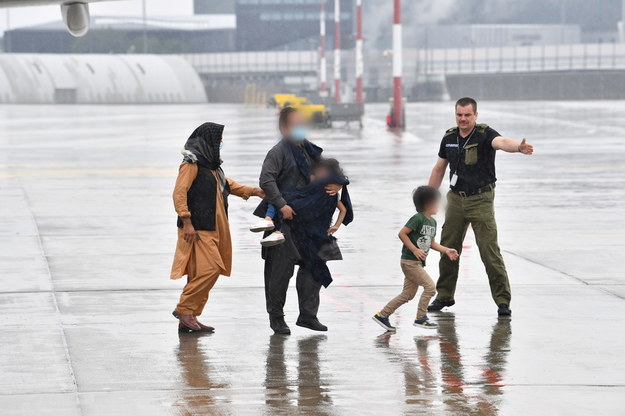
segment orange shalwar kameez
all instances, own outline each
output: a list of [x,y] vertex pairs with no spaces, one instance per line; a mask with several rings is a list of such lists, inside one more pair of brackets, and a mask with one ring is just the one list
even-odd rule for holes
[[[183,237],[183,230],[178,227],[178,239],[170,279],[178,279],[187,274],[187,282],[180,297],[176,310],[178,314],[190,314],[200,316],[208,299],[209,293],[220,275],[230,276],[232,263],[232,250],[230,230],[222,193],[219,186],[219,180],[215,171],[211,172],[217,178],[215,231],[195,230],[200,237],[191,243],[186,242]],[[187,193],[198,173],[198,168],[196,164],[183,162],[180,167],[173,195],[175,209],[180,217],[191,217],[187,203]],[[227,178],[231,194],[247,200],[252,195],[254,187],[241,185],[231,179]]]

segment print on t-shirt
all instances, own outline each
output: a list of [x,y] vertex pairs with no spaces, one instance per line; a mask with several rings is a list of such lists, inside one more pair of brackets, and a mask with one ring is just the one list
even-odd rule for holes
[[421,235],[417,240],[417,247],[427,253],[428,253],[431,245],[432,239],[435,235],[436,231],[436,227],[429,225],[424,224],[419,232]]
[[[405,226],[413,230],[408,235],[409,238],[415,246],[426,253],[430,250],[431,244],[436,234],[436,221],[432,218],[427,218],[422,213],[418,213],[410,218]],[[404,245],[402,248],[402,259],[415,260],[420,260],[425,266],[425,261],[417,259],[417,257]]]

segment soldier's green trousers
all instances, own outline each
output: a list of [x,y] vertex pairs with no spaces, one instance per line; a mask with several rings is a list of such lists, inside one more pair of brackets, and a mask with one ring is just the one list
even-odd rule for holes
[[[491,191],[463,198],[452,192],[447,193],[448,205],[442,230],[440,244],[447,247],[454,248],[461,254],[463,242],[470,223],[473,228],[481,259],[485,266],[489,281],[492,296],[496,304],[504,303],[509,305],[511,300],[511,293],[508,277],[497,239],[497,229],[494,212],[494,205],[495,189]],[[442,255],[439,265],[439,276],[437,284],[437,300],[453,300],[457,283],[459,267],[459,261],[451,261],[447,256]]]

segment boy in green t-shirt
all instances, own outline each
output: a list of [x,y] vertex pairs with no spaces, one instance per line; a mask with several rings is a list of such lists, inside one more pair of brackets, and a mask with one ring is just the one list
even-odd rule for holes
[[440,194],[438,190],[429,186],[420,186],[413,194],[413,201],[417,210],[417,214],[410,218],[406,224],[399,232],[399,237],[403,244],[401,259],[401,267],[405,276],[403,289],[401,293],[393,299],[379,312],[372,319],[388,331],[395,331],[388,318],[398,308],[414,298],[420,285],[424,287],[424,291],[421,296],[418,305],[418,312],[413,325],[431,329],[437,328],[437,324],[428,322],[427,311],[427,305],[436,292],[434,283],[423,267],[430,248],[447,256],[453,261],[457,260],[459,256],[456,250],[442,246],[434,241],[437,225],[432,216],[437,213],[440,203]]

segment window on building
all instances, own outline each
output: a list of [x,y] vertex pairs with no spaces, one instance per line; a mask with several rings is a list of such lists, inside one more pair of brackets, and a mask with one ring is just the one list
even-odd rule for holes
[[267,21],[279,21],[285,19],[283,20],[288,20],[293,19],[288,17],[289,13],[285,13],[284,16],[280,13],[261,13],[260,16],[260,20]]

